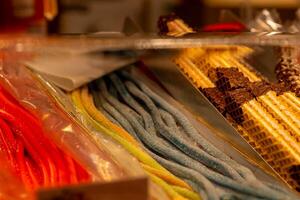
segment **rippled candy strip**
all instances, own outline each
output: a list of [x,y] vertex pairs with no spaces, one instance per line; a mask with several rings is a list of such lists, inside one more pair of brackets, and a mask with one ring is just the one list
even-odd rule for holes
[[[152,181],[159,185],[166,191],[170,198],[175,200],[186,199],[182,196],[189,197],[193,197],[193,200],[199,199],[199,196],[190,190],[190,186],[189,186],[184,182],[176,177],[160,165],[152,158],[148,154],[144,152],[139,144],[133,139],[131,135],[119,127],[115,125],[105,118],[96,108],[93,102],[92,96],[88,92],[86,87],[81,90],[74,91],[72,94],[72,99],[78,110],[86,120],[87,120],[93,125],[95,129],[103,133],[108,135],[114,139],[122,145],[125,149],[139,160],[143,167],[147,172],[151,174]],[[179,188],[170,186],[177,186],[181,188],[181,190],[176,190]]]

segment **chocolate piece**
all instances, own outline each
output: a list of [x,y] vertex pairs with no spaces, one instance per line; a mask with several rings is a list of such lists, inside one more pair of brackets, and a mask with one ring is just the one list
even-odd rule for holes
[[264,81],[258,81],[260,82],[255,82],[249,83],[249,86],[248,86],[251,93],[256,97],[257,97],[261,96],[265,94],[269,91],[273,89],[272,88],[270,84]]
[[300,97],[300,65],[298,62],[297,58],[297,54],[293,53],[287,53],[283,51],[281,56],[282,56],[280,60],[275,69],[275,71],[278,81],[283,83],[292,91],[296,94],[296,96]]
[[226,104],[229,104],[232,100],[238,104],[241,105],[253,99],[255,97],[246,89],[248,88],[241,88],[239,89],[234,89],[236,90],[226,92],[226,99],[225,97]]
[[[224,115],[224,116],[230,124],[232,124],[234,127],[235,128],[238,130],[238,125],[235,121],[231,116],[231,115],[226,112]],[[242,134],[242,131],[239,130],[239,133]]]
[[275,83],[277,84],[272,84],[271,86],[272,90],[276,92],[277,95],[281,95],[286,92],[291,90],[289,89],[290,88],[286,86],[285,83]]
[[209,67],[207,71],[207,68],[205,72],[204,70],[204,74],[208,74],[207,75],[211,81],[215,83],[215,81],[216,83],[218,79],[217,74],[217,70],[218,68]]
[[292,87],[292,91],[294,92],[297,97],[300,97],[300,83],[299,82],[295,83],[297,82],[294,82],[291,87]]
[[224,94],[221,92],[216,88],[205,88],[201,90],[203,93],[217,109],[223,114],[225,114],[225,110],[226,102],[225,104]]
[[280,82],[284,82],[290,78],[292,76],[300,77],[300,67],[295,64],[291,63],[281,63],[276,66],[275,72],[279,81]]
[[169,31],[167,23],[176,19],[179,19],[179,17],[174,13],[171,14],[162,16],[160,16],[157,24],[159,30],[159,34],[162,35],[166,35]]
[[249,92],[247,88],[242,88],[226,92],[226,97],[225,99],[226,105],[225,109],[238,124],[240,124],[245,120],[244,118],[244,114],[242,109],[242,105],[247,102],[254,98],[254,96]]
[[245,88],[249,83],[249,79],[242,74],[244,73],[239,72],[237,68],[217,68],[216,71],[216,75],[218,79],[216,82],[216,86],[222,91],[226,91],[235,89],[240,88]]

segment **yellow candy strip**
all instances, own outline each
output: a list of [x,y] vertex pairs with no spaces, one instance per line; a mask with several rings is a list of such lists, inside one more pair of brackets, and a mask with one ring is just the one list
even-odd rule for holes
[[171,178],[169,174],[164,172],[160,170],[158,170],[147,165],[141,164],[144,169],[149,172],[157,176],[158,177],[162,178],[164,180],[168,183],[172,185],[179,186],[179,187],[187,189],[192,190],[192,188],[184,182],[179,182],[172,177]]
[[172,186],[172,187],[176,192],[189,199],[196,200],[201,200],[200,196],[197,193],[193,192],[190,191],[184,188],[183,188],[176,186]]
[[[92,124],[103,132],[107,134],[120,143],[124,148],[141,162],[145,165],[149,165],[148,166],[157,170],[166,177],[168,177],[167,180],[171,182],[174,186],[175,185],[186,188],[187,189],[191,189],[191,187],[186,183],[172,174],[158,163],[151,157],[146,153],[139,147],[133,145],[112,131],[103,128],[98,122],[94,120],[95,118],[97,120],[99,112],[95,106],[94,106],[92,97],[87,93],[88,91],[83,89],[81,93],[83,98],[82,97],[82,102],[83,100],[84,104],[80,106],[79,101],[78,103],[79,99],[81,102],[80,91],[73,91],[72,96],[73,100],[78,107],[81,107],[85,112],[85,108],[88,116],[90,119],[95,122]],[[91,118],[92,117],[94,117],[94,119]],[[104,119],[107,120],[108,122],[108,119]]]
[[[116,135],[110,131],[103,127],[90,116],[89,115],[86,110],[85,111],[84,105],[80,97],[80,91],[78,90],[72,92],[72,99],[74,102],[79,111],[85,118],[89,122],[94,126],[97,130],[107,134],[121,143],[125,144],[130,147],[130,143],[123,139],[119,136]],[[175,191],[174,191],[172,187],[165,182],[159,178],[146,171],[147,175],[148,174],[152,181],[156,183],[162,187],[168,194],[170,196],[175,200],[184,200],[186,199],[182,197]],[[162,168],[158,163],[157,164],[158,166]],[[134,146],[133,150],[135,148]]]
[[138,142],[127,132],[123,129],[111,122],[112,121],[107,120],[105,116],[100,112],[99,113],[97,109],[94,105],[93,99],[92,98],[88,93],[88,89],[89,88],[85,87],[82,90],[81,95],[82,101],[83,99],[84,106],[88,113],[100,124],[106,128],[116,133],[126,140],[132,144],[136,146],[139,146]]
[[178,193],[170,186],[164,181],[161,179],[155,176],[150,173],[148,173],[146,172],[153,182],[156,183],[156,184],[161,186],[166,192],[172,200],[187,200],[186,198],[182,196]]
[[[128,147],[128,151],[133,155],[139,160],[145,164],[162,171],[164,174],[169,176],[168,179],[172,179],[173,183],[173,184],[184,187],[189,188],[190,188],[186,183],[179,179],[164,168],[151,157],[147,154],[138,146],[133,146],[129,144],[121,143],[118,139],[118,142],[122,144],[126,150]],[[84,104],[83,104],[89,115],[99,123],[101,124],[100,120],[110,122],[109,120],[104,117],[98,110],[94,105],[93,99],[91,95],[88,93],[88,89],[87,88],[83,88],[81,93],[81,97]],[[119,136],[117,131],[111,131],[114,135]],[[128,134],[129,135],[124,129],[122,129],[124,133]],[[132,147],[134,151],[129,151],[129,149],[132,149]],[[110,127],[105,127],[110,130]],[[101,118],[102,116],[105,118]],[[110,123],[105,123],[108,124]],[[123,140],[122,136],[121,137]]]
[[74,102],[77,107],[89,121],[91,121],[94,126],[97,130],[102,132],[110,136],[121,144],[132,154],[139,160],[141,160],[146,164],[159,169],[164,170],[166,170],[162,167],[153,159],[147,154],[140,150],[140,148],[131,145],[131,143],[124,139],[120,136],[105,128],[96,121],[94,117],[92,119],[93,115],[90,116],[87,110],[84,109],[88,108],[90,110],[89,106],[83,104],[81,100],[80,94],[80,90],[79,90],[72,92],[72,98]]

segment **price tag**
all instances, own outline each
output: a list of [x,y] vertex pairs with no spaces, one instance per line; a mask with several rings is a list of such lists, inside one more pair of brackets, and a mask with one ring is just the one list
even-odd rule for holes
[[105,183],[83,184],[85,185],[70,186],[58,188],[48,189],[42,189],[37,192],[37,200],[148,200],[148,179],[143,177],[144,178],[140,178],[124,180],[113,182]]

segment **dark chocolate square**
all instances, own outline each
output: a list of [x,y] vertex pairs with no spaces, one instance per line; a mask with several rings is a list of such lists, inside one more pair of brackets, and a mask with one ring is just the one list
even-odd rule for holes
[[242,74],[244,73],[239,72],[237,68],[217,68],[216,71],[217,81],[215,82],[217,87],[222,91],[226,91],[233,90],[239,88],[245,88],[249,83],[249,79]]
[[225,113],[225,108],[226,104],[225,101],[224,94],[221,92],[216,88],[205,88],[201,90],[203,93],[217,109],[223,114]]
[[258,81],[260,82],[255,82],[249,83],[249,89],[253,96],[257,97],[261,96],[265,94],[269,91],[273,89],[272,88],[270,84],[264,81]]
[[235,90],[226,92],[226,96],[225,99],[226,105],[225,109],[238,124],[240,124],[245,120],[243,111],[241,106],[245,103],[249,101],[255,97],[245,88],[241,88]]

